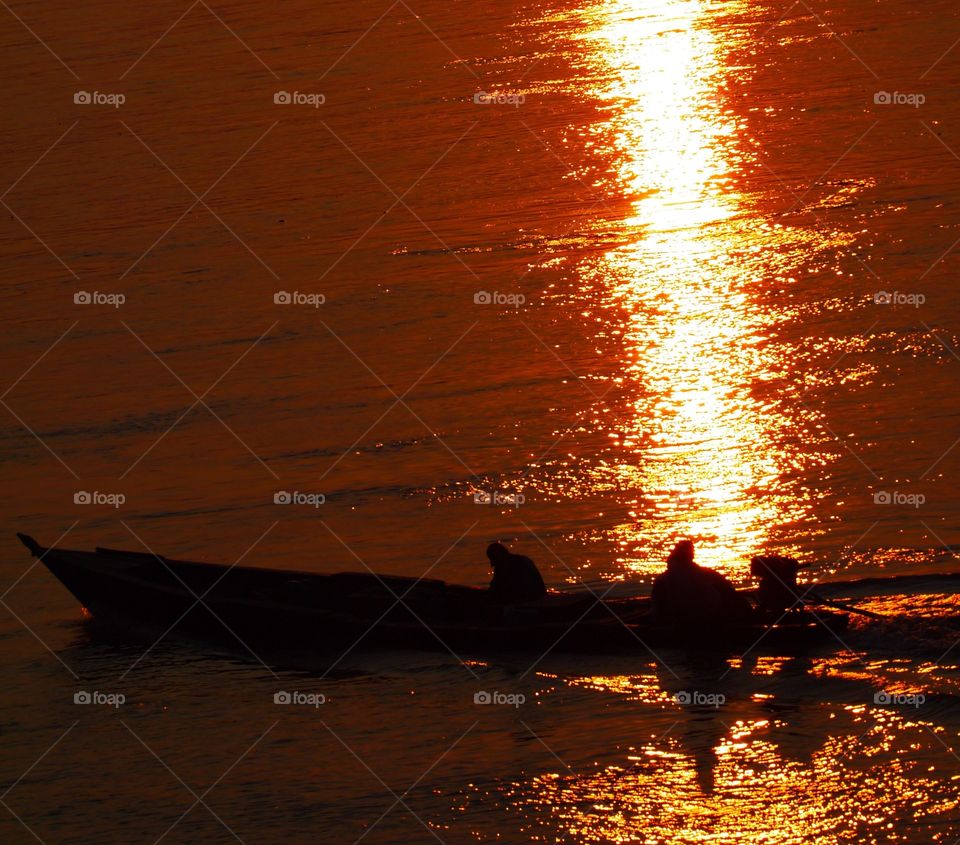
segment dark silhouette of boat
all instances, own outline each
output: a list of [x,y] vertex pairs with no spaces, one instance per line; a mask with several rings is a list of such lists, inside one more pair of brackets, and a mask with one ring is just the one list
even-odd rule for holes
[[516,651],[647,652],[647,648],[673,647],[738,652],[760,646],[790,653],[833,642],[849,621],[846,613],[793,611],[772,625],[758,613],[755,623],[723,626],[670,626],[654,623],[648,597],[600,599],[592,592],[549,593],[545,600],[528,605],[505,607],[495,602],[486,589],[448,584],[439,580],[350,572],[324,574],[174,560],[152,554],[99,548],[92,552],[42,547],[29,535],[17,534],[21,541],[58,578],[96,620],[145,632],[177,635],[290,653],[336,652],[355,645],[364,648],[448,649],[460,654]]

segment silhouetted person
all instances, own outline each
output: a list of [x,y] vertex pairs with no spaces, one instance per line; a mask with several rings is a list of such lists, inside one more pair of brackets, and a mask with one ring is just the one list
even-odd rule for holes
[[803,604],[797,582],[798,573],[802,566],[796,559],[774,555],[758,556],[751,559],[751,574],[759,578],[757,597],[760,608],[768,613],[780,615],[790,609],[803,609]]
[[501,543],[496,542],[488,546],[486,553],[494,573],[490,586],[491,593],[496,600],[504,604],[520,603],[540,599],[546,595],[546,586],[536,566],[530,558],[512,553]]
[[739,594],[731,582],[719,573],[711,569],[701,567],[694,562],[694,546],[690,540],[679,541],[668,556],[667,570],[654,580],[652,595],[653,611],[658,621],[669,624],[689,624],[697,626],[708,626],[714,624],[733,624],[748,621],[752,614],[752,609],[747,599]]

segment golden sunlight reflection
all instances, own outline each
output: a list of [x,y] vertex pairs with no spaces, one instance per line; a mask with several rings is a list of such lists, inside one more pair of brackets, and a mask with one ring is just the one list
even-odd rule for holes
[[[561,771],[542,774],[530,785],[529,800],[538,813],[551,813],[560,826],[582,842],[805,842],[838,843],[859,841],[866,830],[879,837],[892,833],[891,808],[927,801],[925,796],[933,792],[934,779],[915,771],[909,762],[892,755],[886,764],[864,772],[857,757],[863,754],[857,735],[828,737],[819,750],[799,746],[785,750],[769,737],[777,734],[775,719],[738,723],[714,745],[694,737],[681,740],[667,738],[637,747],[620,762],[580,776]],[[869,750],[870,755],[891,755],[892,747],[882,744]],[[926,807],[932,812],[949,810],[948,802]],[[856,777],[857,791],[849,789],[849,778]],[[789,812],[770,813],[772,807],[789,808]],[[861,721],[860,729],[865,732],[870,725]]]
[[[635,707],[638,719],[618,720],[601,760],[583,765],[553,766],[529,775],[526,781],[501,786],[521,814],[537,821],[546,841],[607,842],[766,842],[784,845],[814,841],[828,845],[858,841],[892,841],[893,820],[917,815],[944,818],[956,811],[955,770],[941,771],[925,755],[943,753],[953,738],[941,725],[921,717],[917,709],[879,706],[874,697],[876,675],[851,672],[849,656],[815,659],[758,658],[730,666],[731,674],[712,675],[726,693],[716,704],[698,702],[678,692],[694,678],[679,679],[671,670],[646,667],[635,674],[566,678],[569,685]],[[815,698],[806,694],[815,676],[820,688]],[[602,719],[594,729],[604,731]]]
[[724,92],[735,72],[724,65],[725,46],[709,24],[710,4],[692,1],[623,2],[601,6],[580,40],[599,74],[611,83],[595,96],[614,105],[610,120],[595,130],[595,145],[616,160],[615,188],[632,199],[633,214],[622,223],[630,242],[581,267],[584,291],[602,290],[622,313],[624,350],[623,374],[636,399],[622,420],[603,419],[623,457],[618,465],[607,467],[607,482],[635,490],[634,522],[614,527],[612,540],[621,546],[626,569],[659,568],[643,550],[667,547],[680,536],[697,540],[700,563],[744,575],[744,559],[768,543],[770,526],[801,520],[813,503],[781,490],[783,472],[803,461],[823,458],[793,454],[778,434],[791,423],[771,411],[763,387],[781,375],[788,362],[774,360],[763,344],[771,326],[784,318],[752,293],[759,283],[772,278],[785,279],[807,253],[825,246],[825,236],[758,220],[734,186],[733,173],[742,155],[741,118],[724,103]]
[[[802,487],[811,467],[837,459],[818,415],[800,402],[784,403],[795,365],[790,356],[802,341],[785,330],[797,309],[783,293],[803,273],[820,272],[854,237],[780,215],[784,207],[744,185],[744,168],[759,169],[748,138],[747,105],[731,92],[748,88],[740,60],[759,33],[749,27],[751,3],[697,0],[614,0],[574,12],[580,27],[572,53],[598,87],[584,95],[600,105],[603,121],[584,130],[592,154],[608,169],[604,188],[630,202],[619,223],[621,245],[584,259],[576,268],[574,299],[586,327],[615,350],[592,376],[613,379],[619,400],[592,403],[576,422],[609,445],[596,462],[586,460],[562,480],[571,499],[620,494],[634,519],[600,530],[591,539],[621,548],[617,575],[658,571],[671,544],[682,536],[696,540],[700,562],[743,577],[749,556],[782,542],[780,528],[808,523],[823,494]],[[593,843],[816,843],[947,841],[939,832],[957,816],[955,736],[936,710],[884,706],[878,682],[895,695],[912,695],[924,687],[908,661],[841,650],[828,656],[745,656],[730,660],[702,654],[636,660],[623,675],[615,669],[542,677],[571,693],[543,700],[544,707],[589,707],[589,719],[544,719],[544,733],[524,721],[523,727],[541,741],[514,779],[474,787],[474,794],[508,806],[528,821],[531,841]],[[879,597],[867,605],[897,618],[908,616],[891,598]],[[896,629],[897,646],[925,647],[920,636]],[[739,9],[738,26],[720,25]],[[867,629],[862,637],[891,636]],[[608,235],[609,218],[596,223]],[[586,728],[592,747],[582,748]]]

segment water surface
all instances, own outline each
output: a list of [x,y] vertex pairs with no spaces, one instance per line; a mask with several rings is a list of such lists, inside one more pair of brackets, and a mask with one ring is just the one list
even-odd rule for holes
[[[810,581],[931,573],[955,569],[958,309],[952,285],[957,237],[956,10],[948,4],[844,2],[829,9],[764,2],[620,2],[578,4],[327,4],[122,7],[23,4],[4,23],[4,308],[3,508],[10,530],[2,646],[11,681],[5,694],[4,841],[205,840],[696,842],[951,842],[957,838],[956,602],[951,581],[837,588],[896,620],[859,623],[837,646],[803,661],[757,651],[738,661],[649,653],[604,662],[535,655],[462,662],[458,654],[363,655],[305,673],[164,641],[151,650],[89,627],[63,589],[14,544],[14,528],[66,547],[116,546],[215,561],[327,571],[367,568],[483,584],[485,542],[501,537],[535,558],[553,586],[616,581],[620,590],[644,589],[677,538],[694,538],[700,561],[748,583],[747,558],[761,550],[792,553],[810,564]],[[325,694],[323,708],[277,707],[274,692],[295,689]],[[125,693],[120,710],[72,703],[78,689]],[[474,705],[479,690],[526,696],[521,707]],[[74,103],[78,91],[125,95],[121,106]],[[325,496],[322,506],[276,503],[278,492]],[[121,306],[75,303],[78,291],[126,298]],[[74,503],[79,492],[124,496],[123,505]],[[324,98],[323,104],[274,102],[279,92]],[[680,703],[695,692],[724,698],[721,706]],[[923,105],[885,101],[883,94],[924,95]]]

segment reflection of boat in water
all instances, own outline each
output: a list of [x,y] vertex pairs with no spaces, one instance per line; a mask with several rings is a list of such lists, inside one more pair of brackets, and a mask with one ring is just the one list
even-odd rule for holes
[[[808,766],[827,740],[828,731],[853,730],[853,715],[850,710],[872,700],[877,687],[872,680],[814,671],[815,661],[806,655],[760,658],[754,653],[747,656],[735,667],[718,655],[702,655],[693,663],[654,666],[657,684],[669,697],[677,712],[677,717],[665,739],[674,740],[689,762],[689,768],[701,792],[708,796],[715,792],[717,770],[737,742],[761,743],[769,753],[767,764],[776,756],[783,765],[790,761]],[[831,706],[832,717],[826,724],[812,714],[823,705]],[[757,758],[754,764],[761,768],[765,763]],[[731,719],[730,712],[737,712],[737,718]]]
[[801,650],[830,640],[847,625],[847,614],[792,612],[779,622],[680,628],[655,624],[650,615],[649,598],[639,597],[600,600],[593,592],[551,593],[540,603],[505,608],[493,601],[486,589],[446,584],[442,581],[351,572],[323,575],[291,570],[276,570],[172,560],[148,554],[99,548],[93,552],[44,548],[26,534],[19,538],[97,619],[137,629],[164,632],[175,628],[178,633],[201,639],[239,641],[248,648],[269,647],[285,651],[315,653],[346,648],[358,643],[368,648],[442,648],[465,652],[518,651],[646,652],[649,647],[675,647],[737,652],[758,646],[788,651]]

